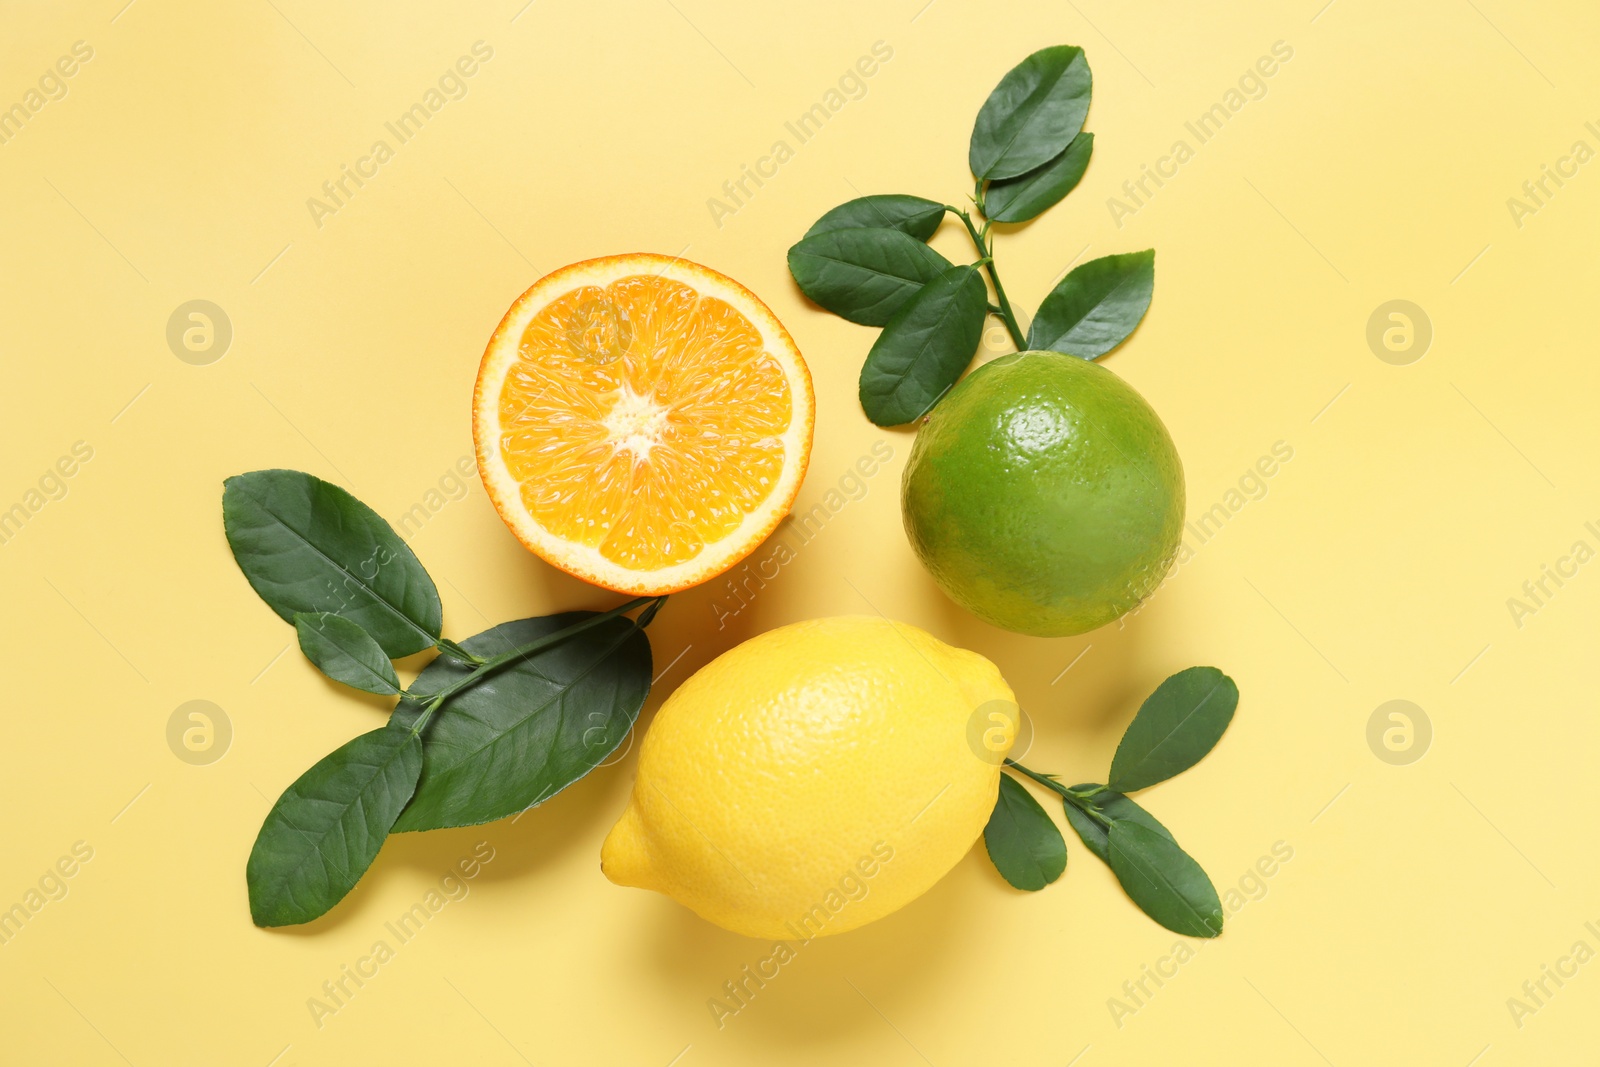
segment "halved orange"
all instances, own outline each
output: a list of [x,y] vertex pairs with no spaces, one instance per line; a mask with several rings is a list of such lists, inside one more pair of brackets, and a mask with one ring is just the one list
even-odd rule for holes
[[638,596],[674,592],[715,577],[751,553],[789,511],[808,465],[814,422],[814,398],[808,370],[793,340],[766,305],[736,281],[701,265],[667,256],[640,253],[594,259],[567,266],[540,279],[512,305],[491,339],[480,367],[474,398],[474,435],[480,474],[497,512],[526,547],[556,567],[595,584]]

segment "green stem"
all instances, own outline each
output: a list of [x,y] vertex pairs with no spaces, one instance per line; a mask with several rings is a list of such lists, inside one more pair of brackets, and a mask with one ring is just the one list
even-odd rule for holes
[[980,232],[967,211],[946,204],[946,210],[954,213],[961,219],[979,255],[995,291],[1000,315],[1015,346],[1020,351],[1026,349],[1026,343],[997,272],[985,232]]
[[1050,777],[1034,771],[1008,758],[1004,761],[1006,766],[1059,794],[1064,800],[1107,828],[1111,825],[1111,820],[1094,805],[1090,802],[1089,798],[1099,793],[1109,791],[1105,786],[1096,786],[1088,790],[1080,792],[1064,785]]
[[419,736],[423,727],[427,724],[436,710],[442,703],[442,699],[435,698],[425,705],[423,711],[411,728],[412,736]]
[[571,638],[645,604],[650,605],[633,624],[637,630],[647,626],[666,599],[663,595],[638,597],[621,605],[488,659],[477,658],[477,664],[471,672],[438,692],[424,698],[427,702],[422,713],[410,729],[414,736],[419,735],[436,710],[448,699],[463,690],[469,688],[497,670]]
[[484,659],[466,650],[456,643],[442,637],[437,639],[436,646],[440,652],[449,656],[465,664],[476,666],[485,663]]
[[640,630],[648,627],[667,600],[667,595],[659,595],[637,618],[637,625]]
[[1035,772],[1014,760],[1006,757],[1004,765],[1028,777],[1065,797],[1070,795],[1071,791],[1056,780],[1039,772]]

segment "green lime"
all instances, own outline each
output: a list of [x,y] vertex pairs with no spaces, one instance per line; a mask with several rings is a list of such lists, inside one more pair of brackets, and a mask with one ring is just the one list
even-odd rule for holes
[[913,548],[942,589],[955,601],[993,625],[1038,637],[1086,633],[1125,614],[1159,588],[1177,551],[1184,517],[1184,486],[1181,464],[1171,438],[1155,412],[1129,384],[1094,362],[1055,352],[1035,351],[1007,355],[980,367],[959,382],[933,410],[917,436],[901,482],[904,523]]

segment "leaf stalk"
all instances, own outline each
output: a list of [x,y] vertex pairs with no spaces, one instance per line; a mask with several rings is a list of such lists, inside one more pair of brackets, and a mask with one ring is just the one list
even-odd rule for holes
[[980,262],[988,275],[994,289],[1000,315],[1012,340],[1018,351],[1026,350],[1027,344],[997,272],[987,235],[988,225],[987,219],[981,232],[975,224],[970,213],[962,209],[947,204],[945,208],[960,218],[980,257]]
[[1088,790],[1079,791],[1063,785],[1050,776],[1032,770],[1007,757],[1005,766],[1035,781],[1061,796],[1064,800],[1107,828],[1111,825],[1111,820],[1091,802],[1090,798],[1100,793],[1109,791],[1103,786],[1096,786]]

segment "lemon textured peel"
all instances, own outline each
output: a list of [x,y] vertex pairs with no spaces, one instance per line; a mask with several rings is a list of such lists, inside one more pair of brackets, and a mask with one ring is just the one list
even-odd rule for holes
[[737,282],[697,263],[640,252],[574,263],[540,279],[512,305],[492,337],[482,360],[474,396],[474,437],[481,477],[498,513],[525,546],[558,568],[598,585],[639,596],[673,592],[712,578],[748,556],[788,513],[807,468],[814,424],[814,396],[808,371],[792,339],[767,306]]
[[877,617],[843,617],[795,623],[748,640],[703,667],[663,704],[642,743],[636,783],[627,808],[601,847],[602,870],[612,882],[664,892],[715,924],[751,936],[791,939],[842,933],[893,912],[927,891],[965,855],[981,833],[995,802],[1001,761],[1010,747],[974,749],[970,724],[998,701],[1015,708],[1014,696],[994,665],[980,655],[944,644],[921,629]]

